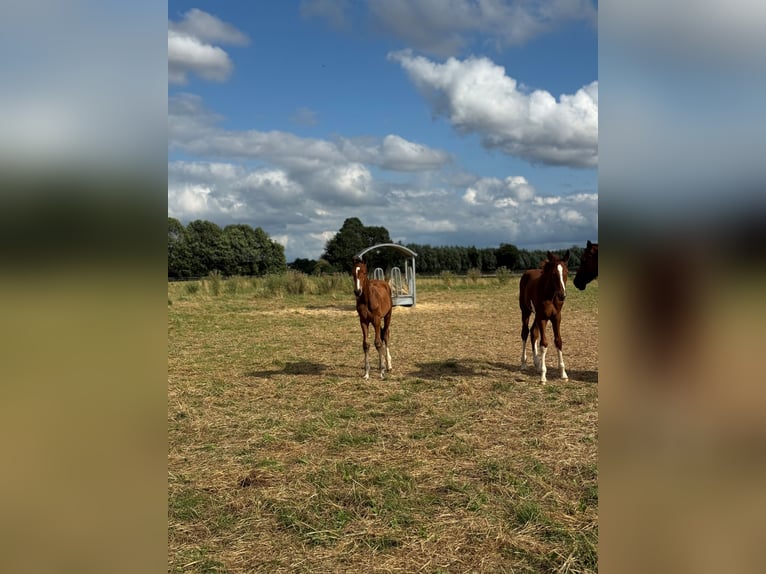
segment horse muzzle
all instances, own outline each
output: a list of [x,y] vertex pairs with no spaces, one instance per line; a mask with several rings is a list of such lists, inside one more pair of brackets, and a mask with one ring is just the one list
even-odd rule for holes
[[362,294],[362,290],[356,290],[355,288],[354,293],[357,298],[361,296]]

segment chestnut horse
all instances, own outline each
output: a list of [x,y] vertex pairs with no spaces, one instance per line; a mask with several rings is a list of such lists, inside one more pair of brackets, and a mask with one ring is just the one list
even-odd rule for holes
[[363,336],[363,347],[365,359],[365,370],[364,379],[368,380],[370,370],[368,333],[370,323],[374,326],[375,334],[374,343],[379,355],[380,375],[383,379],[386,369],[392,370],[391,357],[389,349],[390,323],[393,309],[391,288],[387,282],[368,278],[367,266],[361,258],[354,257],[353,262],[352,275],[354,279],[354,293],[356,297],[356,307],[359,318]]
[[573,282],[576,288],[582,291],[586,288],[586,285],[598,276],[598,243],[593,243],[588,239],[584,252],[581,257],[581,261]]
[[522,329],[521,334],[523,345],[520,370],[526,369],[526,343],[530,330],[528,324],[530,317],[534,312],[534,318],[531,331],[531,342],[534,364],[540,370],[542,383],[546,383],[546,355],[548,343],[545,332],[549,320],[552,324],[554,340],[558,353],[558,364],[562,379],[568,379],[564,365],[560,327],[562,309],[566,295],[566,285],[568,273],[567,262],[569,255],[568,250],[562,259],[550,252],[540,268],[526,271],[520,281],[519,303],[522,315]]

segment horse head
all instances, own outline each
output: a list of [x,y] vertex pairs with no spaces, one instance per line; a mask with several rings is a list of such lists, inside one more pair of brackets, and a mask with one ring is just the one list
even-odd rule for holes
[[547,278],[548,284],[553,291],[553,296],[559,298],[559,300],[564,301],[566,297],[566,284],[568,277],[568,268],[567,264],[570,254],[568,249],[562,259],[551,252],[547,252],[547,259],[543,265],[543,275]]
[[354,293],[357,298],[362,296],[363,286],[367,278],[367,267],[364,261],[356,255],[353,259],[352,276],[354,280]]
[[580,290],[584,290],[587,284],[598,276],[598,243],[593,243],[588,239],[584,252],[581,257],[581,262],[573,282],[576,288]]

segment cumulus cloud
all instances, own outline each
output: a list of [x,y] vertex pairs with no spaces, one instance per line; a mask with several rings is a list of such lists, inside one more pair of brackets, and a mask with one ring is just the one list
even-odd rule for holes
[[260,227],[285,246],[288,261],[298,257],[319,258],[329,237],[334,235],[347,217],[359,217],[365,225],[385,226],[395,241],[437,245],[497,246],[502,241],[530,247],[546,243],[584,243],[584,238],[597,236],[597,195],[594,189],[564,197],[543,194],[526,176],[482,177],[459,171],[446,154],[391,133],[383,138],[339,138],[332,140],[301,138],[287,132],[234,131],[221,128],[221,117],[207,109],[200,97],[182,93],[169,99],[169,149],[195,158],[168,162],[168,214],[183,221],[201,218],[222,224],[240,222]]
[[191,71],[205,80],[221,82],[226,80],[234,68],[229,56],[223,49],[212,43],[240,45],[245,45],[249,43],[248,37],[233,26],[199,9],[190,9],[179,22],[168,21],[168,81],[172,84],[185,85],[188,81],[188,75]]
[[178,22],[169,21],[169,30],[189,35],[197,38],[203,41],[223,43],[237,45],[249,45],[249,40],[248,36],[240,31],[232,25],[222,21],[216,17],[201,10],[195,8],[186,12],[183,18]]
[[180,94],[170,98],[168,106],[168,139],[170,148],[207,156],[265,159],[292,171],[309,172],[325,168],[329,165],[341,165],[351,163],[365,164],[389,170],[406,172],[432,170],[450,162],[449,154],[392,134],[379,138],[354,139],[339,138],[335,141],[299,137],[290,133],[279,131],[264,132],[256,130],[233,131],[217,127],[222,118],[206,109],[200,97],[192,94]]
[[433,149],[421,144],[407,140],[395,134],[389,134],[380,140],[371,138],[359,138],[353,139],[339,138],[338,143],[339,148],[346,157],[362,162],[389,170],[407,172],[434,170],[448,164],[451,160],[449,154],[442,150]]
[[[429,0],[368,0],[364,5],[366,19],[355,22],[356,27],[369,23],[374,29],[381,30],[417,50],[441,57],[456,55],[477,40],[501,50],[506,47],[522,45],[539,36],[569,22],[584,21],[595,28],[597,24],[597,9],[593,0]],[[355,13],[347,0],[302,0],[299,13],[305,18],[320,18],[326,20],[334,29],[350,29]]]
[[366,225],[386,226],[394,240],[422,244],[496,246],[503,242],[533,247],[549,244],[583,243],[585,237],[595,237],[598,224],[598,197],[596,191],[578,193],[568,196],[542,196],[521,175],[502,178],[477,178],[467,186],[424,187],[411,183],[390,187],[377,180],[363,165],[351,164],[319,170],[304,181],[285,170],[271,167],[251,167],[227,162],[173,161],[168,164],[168,211],[170,216],[186,221],[199,218],[224,223],[243,222],[262,227],[285,246],[288,261],[298,257],[319,258],[327,240],[334,235],[347,217],[360,217]]
[[598,82],[594,81],[578,90],[575,94],[563,94],[557,99],[545,90],[527,91],[520,87],[515,79],[507,75],[504,68],[486,58],[450,59],[441,64],[420,56],[415,56],[409,51],[389,53],[389,58],[400,63],[418,89],[430,103],[435,114],[445,116],[457,131],[464,133],[478,133],[485,148],[497,149],[509,155],[517,156],[533,163],[586,168],[596,167],[598,162]]
[[521,45],[567,21],[584,20],[595,26],[597,21],[597,12],[592,0],[484,0],[477,2],[473,0],[452,0],[448,2],[429,0],[368,0],[369,12],[385,30],[403,40],[406,44],[419,50],[439,56],[455,55],[472,40],[478,37],[493,42],[498,49],[513,45]]
[[535,190],[523,176],[510,176],[503,180],[496,178],[481,178],[467,188],[463,198],[464,202],[471,205],[489,205],[497,207],[517,206],[521,203],[530,202],[535,196]]

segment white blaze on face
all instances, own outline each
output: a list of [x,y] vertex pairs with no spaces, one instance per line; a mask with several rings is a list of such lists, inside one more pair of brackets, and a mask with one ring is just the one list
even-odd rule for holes
[[561,287],[563,293],[566,294],[566,292],[563,275],[563,267],[561,264],[557,264],[557,269],[559,276]]
[[359,274],[360,269],[357,265],[357,267],[355,267],[355,290],[357,291],[361,291],[361,288]]

